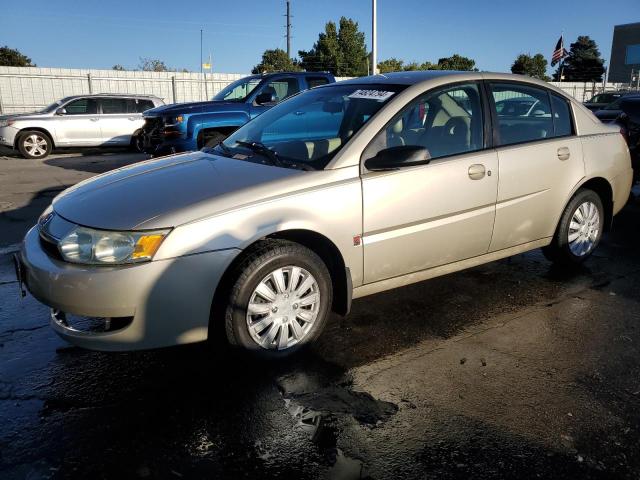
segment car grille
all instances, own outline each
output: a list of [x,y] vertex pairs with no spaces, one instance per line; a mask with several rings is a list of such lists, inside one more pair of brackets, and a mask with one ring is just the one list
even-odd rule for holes
[[160,117],[145,117],[145,123],[142,130],[144,134],[153,137],[159,137],[161,136],[164,125],[163,119]]

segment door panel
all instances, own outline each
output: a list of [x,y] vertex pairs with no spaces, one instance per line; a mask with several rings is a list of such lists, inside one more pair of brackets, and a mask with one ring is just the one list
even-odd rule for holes
[[58,116],[55,125],[56,135],[57,139],[56,144],[60,146],[93,146],[101,144],[100,124],[97,112],[97,103],[91,99],[77,99],[65,105],[66,114]]
[[498,148],[499,168],[499,187],[494,232],[490,250],[495,251],[553,236],[560,215],[568,199],[569,194],[585,173],[581,142],[574,134],[571,116],[571,107],[565,99],[539,86],[521,84],[514,82],[495,82],[490,85],[495,107],[494,113],[499,141],[502,146]]
[[103,144],[116,145],[128,145],[131,141],[132,134],[144,125],[144,120],[141,113],[137,113],[132,106],[132,100],[121,98],[106,98],[99,100],[102,107],[100,118],[101,135]]
[[[498,183],[498,159],[495,150],[433,161],[425,166],[403,169],[393,172],[369,173],[363,176],[363,210],[364,282],[368,283],[430,268],[487,253],[491,241]],[[473,181],[472,176],[478,176],[475,165],[483,165],[487,173],[481,178]]]
[[[494,232],[490,250],[494,251],[540,239],[553,236],[559,216],[564,208],[569,193],[584,175],[584,167],[581,141],[576,137],[567,137],[510,147],[502,147],[497,151],[500,165],[498,197]],[[570,156],[566,159],[566,148]]]

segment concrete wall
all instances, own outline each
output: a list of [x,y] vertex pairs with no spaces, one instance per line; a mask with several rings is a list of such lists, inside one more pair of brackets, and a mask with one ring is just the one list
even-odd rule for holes
[[206,74],[206,83],[200,73],[124,71],[28,67],[0,67],[0,113],[13,113],[38,110],[65,96],[92,93],[131,93],[156,95],[168,103],[185,102],[204,100],[209,98],[234,80],[241,78],[247,74],[230,74],[218,73]]

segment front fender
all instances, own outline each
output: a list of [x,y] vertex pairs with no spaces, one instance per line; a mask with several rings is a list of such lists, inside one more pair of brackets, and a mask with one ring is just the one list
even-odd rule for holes
[[187,130],[187,134],[188,138],[197,138],[200,131],[210,129],[229,127],[238,127],[243,125],[250,120],[249,112],[243,109],[223,112],[212,112],[192,115],[188,117]]
[[354,237],[361,235],[362,223],[362,198],[360,178],[357,174],[357,166],[351,171],[316,172],[335,175],[327,184],[248,204],[213,216],[176,227],[162,244],[155,258],[160,259],[188,255],[207,251],[233,249],[243,250],[257,241],[270,235],[291,230],[304,230],[318,233],[331,241],[341,253],[346,267],[350,270],[354,287],[362,284],[362,273],[363,261],[361,245],[355,245]]

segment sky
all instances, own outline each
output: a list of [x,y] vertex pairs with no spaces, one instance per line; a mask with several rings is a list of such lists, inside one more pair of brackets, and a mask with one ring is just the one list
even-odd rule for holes
[[[285,31],[285,0],[154,0],[83,0],[29,0],[27,12],[24,3],[7,0],[0,0],[0,44],[18,49],[39,66],[75,68],[109,68],[118,63],[131,70],[138,65],[140,57],[159,58],[172,68],[200,71],[200,29],[203,29],[203,47],[205,59],[212,55],[214,72],[233,73],[248,73],[267,48],[286,48]],[[475,59],[478,69],[489,71],[507,71],[519,53],[543,53],[548,60],[558,38],[563,31],[566,49],[578,35],[590,35],[597,43],[608,64],[614,25],[640,21],[640,0],[617,0],[612,8],[596,0],[455,0],[378,0],[378,60],[394,57],[407,61],[432,61],[457,53]],[[291,0],[293,32],[292,52],[310,49],[328,20],[338,21],[341,16],[354,18],[365,33],[368,46],[371,40],[371,0]]]

